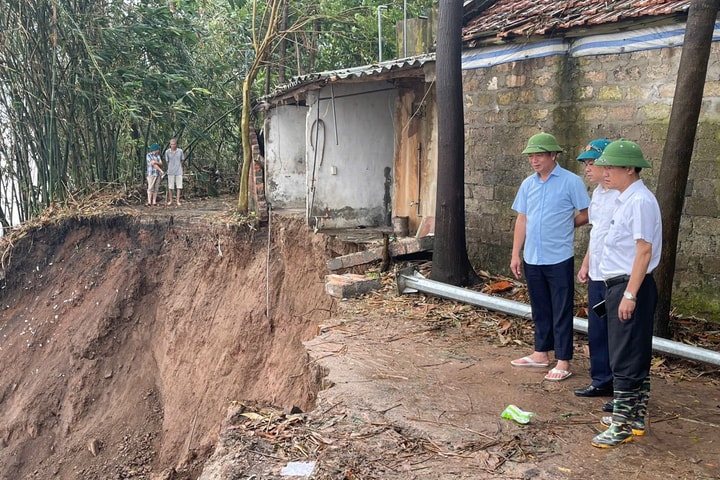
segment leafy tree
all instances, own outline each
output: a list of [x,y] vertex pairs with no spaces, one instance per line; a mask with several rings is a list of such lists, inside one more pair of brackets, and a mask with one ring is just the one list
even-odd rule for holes
[[[189,1],[170,5],[152,0],[131,3],[118,0],[99,2],[88,0],[70,3],[53,0],[0,0],[0,22],[7,27],[0,39],[0,182],[2,202],[0,221],[6,225],[27,219],[54,201],[62,201],[70,194],[103,182],[136,182],[144,176],[144,155],[148,144],[157,141],[162,143],[172,136],[186,135],[191,146],[207,141],[214,149],[225,144],[217,138],[238,138],[232,122],[222,123],[216,121],[237,108],[236,74],[225,60],[228,52],[208,49],[206,57],[195,54],[203,38],[210,45],[217,45],[204,29],[206,24],[197,3]],[[227,155],[216,150],[215,158],[228,159]],[[237,172],[237,161],[235,157],[231,163]],[[212,132],[207,125],[218,127]]]
[[[221,2],[206,0],[148,0],[124,1],[0,0],[0,119],[0,224],[6,225],[27,219],[51,203],[81,194],[99,183],[116,182],[139,185],[144,175],[144,155],[150,142],[164,143],[171,137],[179,137],[193,168],[210,168],[237,173],[240,163],[249,168],[245,151],[252,99],[267,93],[280,81],[301,73],[354,66],[375,61],[377,36],[376,9],[381,0],[278,0],[267,2],[232,0]],[[384,38],[392,38],[393,23],[403,16],[398,0],[384,14]],[[408,15],[417,15],[430,0],[408,4]],[[392,53],[393,42],[385,42],[388,53]]]

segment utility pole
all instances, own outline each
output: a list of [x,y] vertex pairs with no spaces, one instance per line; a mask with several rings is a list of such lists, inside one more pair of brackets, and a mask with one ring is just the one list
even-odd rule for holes
[[377,8],[378,35],[378,62],[382,62],[383,58],[382,49],[382,15],[381,11],[389,7],[386,5],[378,5]]
[[404,0],[403,3],[403,57],[406,58],[407,56],[407,0]]
[[436,100],[438,107],[438,125],[442,126],[438,132],[438,164],[443,166],[437,173],[434,249],[430,279],[456,286],[466,286],[479,283],[479,278],[470,263],[467,252],[465,227],[464,140],[464,118],[462,88],[461,55],[461,35],[463,12],[463,4],[457,0],[440,0],[436,60]]

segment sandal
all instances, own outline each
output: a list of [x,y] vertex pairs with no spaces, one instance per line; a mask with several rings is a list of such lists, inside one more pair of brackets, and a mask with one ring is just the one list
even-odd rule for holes
[[513,360],[510,362],[512,366],[519,367],[545,368],[550,365],[546,362],[537,362],[528,356],[519,359]]
[[566,370],[558,369],[553,367],[544,378],[549,381],[561,381],[565,380],[570,377],[572,373]]

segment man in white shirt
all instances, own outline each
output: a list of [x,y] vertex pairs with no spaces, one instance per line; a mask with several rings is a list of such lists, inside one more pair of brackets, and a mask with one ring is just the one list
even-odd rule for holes
[[591,226],[589,245],[581,267],[577,275],[578,282],[588,284],[588,343],[590,355],[590,372],[591,382],[588,387],[574,390],[574,395],[582,397],[592,397],[613,396],[612,372],[609,361],[607,323],[607,315],[601,315],[601,309],[605,300],[606,288],[599,271],[599,265],[605,237],[609,228],[612,215],[615,208],[615,201],[619,194],[617,190],[606,188],[603,183],[604,167],[593,165],[611,141],[606,139],[597,139],[590,142],[576,159],[585,163],[585,173],[588,180],[596,185],[592,195],[588,213]]
[[180,201],[181,191],[183,187],[183,169],[182,162],[186,159],[183,150],[177,147],[177,140],[173,137],[170,141],[170,146],[165,152],[164,156],[167,164],[168,190],[167,206],[172,204],[173,189],[176,191],[176,205],[179,206],[181,205]]
[[650,166],[637,143],[620,139],[608,145],[595,164],[604,166],[604,186],[620,191],[600,259],[599,269],[606,286],[606,303],[610,365],[613,372],[614,404],[612,417],[603,417],[601,423],[609,428],[594,438],[591,445],[601,448],[611,448],[632,440],[633,436],[645,434],[645,419],[649,397],[654,313],[657,301],[657,288],[651,272],[659,265],[662,246],[661,214],[657,200],[639,177],[640,170]]

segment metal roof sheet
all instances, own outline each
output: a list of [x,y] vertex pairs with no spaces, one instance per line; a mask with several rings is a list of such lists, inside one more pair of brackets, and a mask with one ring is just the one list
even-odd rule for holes
[[422,68],[426,63],[435,61],[435,53],[387,61],[369,65],[307,74],[293,77],[286,83],[278,86],[266,99],[278,99],[282,97],[286,97],[300,89],[320,88],[328,83],[340,80],[350,81],[367,77],[372,77],[378,80],[403,76],[402,73]]
[[[463,41],[470,47],[481,39],[505,39],[522,36],[555,34],[572,28],[614,24],[624,20],[645,19],[676,14],[686,14],[692,0],[463,0],[466,24],[463,28]],[[401,77],[402,73],[421,68],[426,62],[435,62],[435,53],[393,60],[374,64],[302,75],[291,78],[287,83],[280,85],[270,94],[263,98],[267,101],[276,102],[312,88],[320,88],[328,83],[340,80],[351,81],[372,77],[378,80]]]
[[[468,42],[474,39],[493,37],[502,39],[515,36],[546,35],[574,28],[616,23],[621,21],[675,14],[686,14],[692,0],[567,0],[563,1],[553,0],[499,0],[488,6],[486,0],[466,1],[465,9],[474,12],[473,18],[467,20],[463,29],[463,41]],[[485,8],[472,10],[473,3],[480,3]]]

